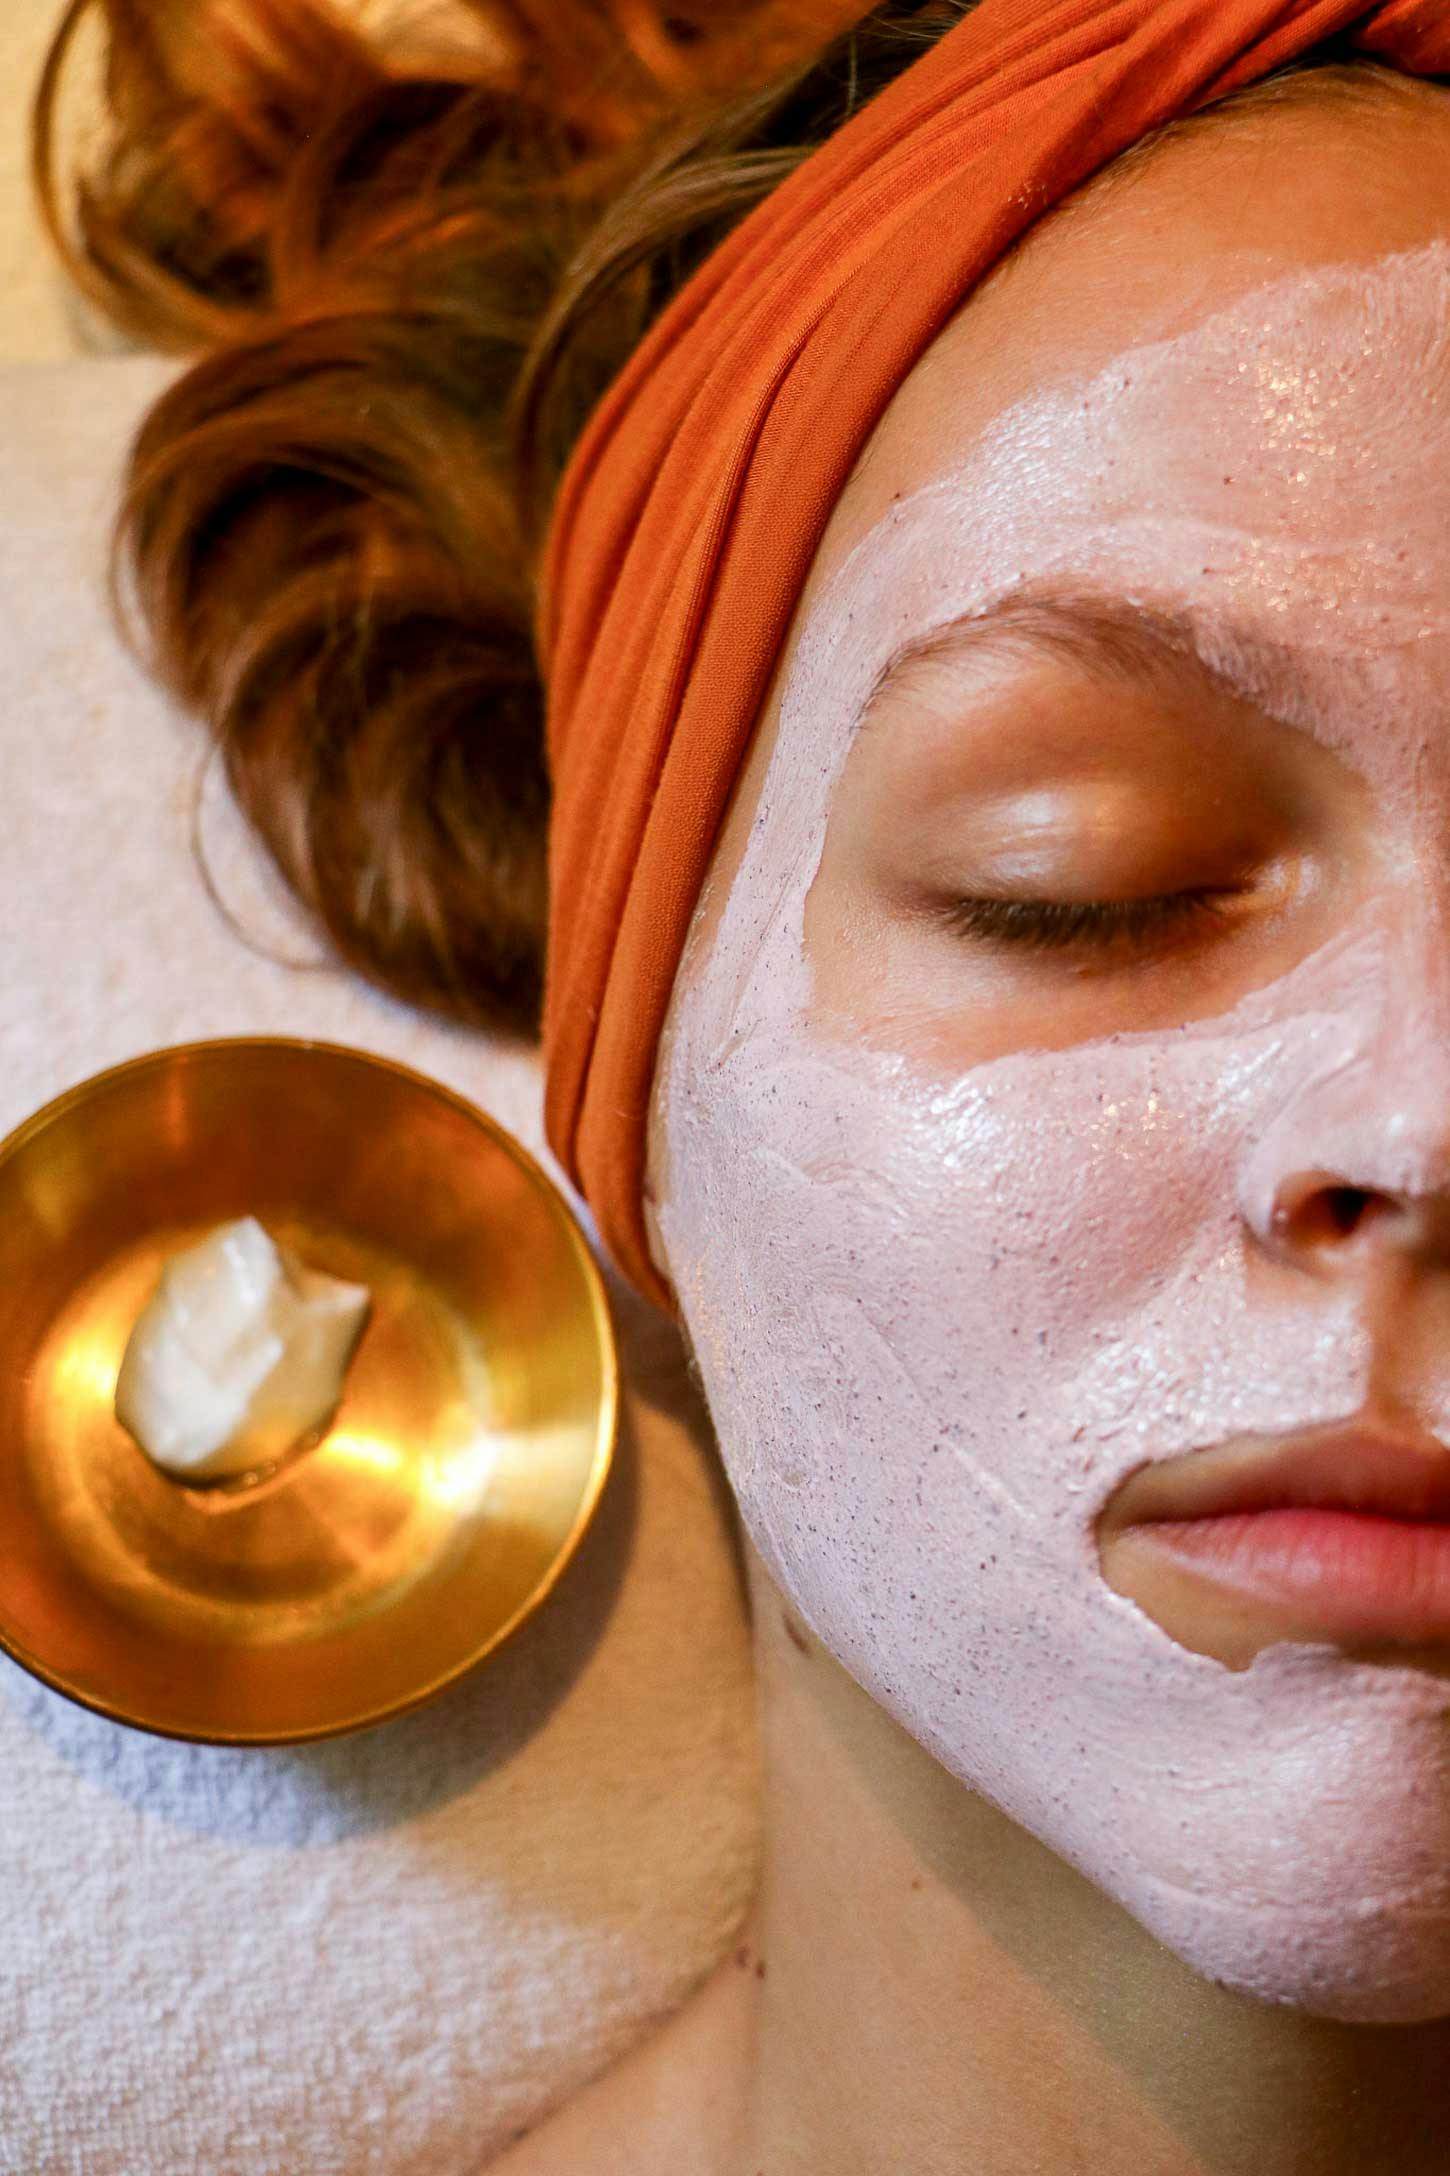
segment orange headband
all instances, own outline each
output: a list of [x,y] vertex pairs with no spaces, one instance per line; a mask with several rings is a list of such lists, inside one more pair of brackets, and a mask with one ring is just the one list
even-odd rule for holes
[[1042,213],[1152,127],[1260,76],[1346,29],[1359,49],[1419,75],[1450,71],[1450,6],[1435,0],[1044,0],[983,0],[781,184],[709,258],[658,321],[591,417],[560,487],[545,557],[539,637],[550,697],[552,926],[545,1020],[549,1140],[593,1208],[604,1241],[628,1277],[664,1307],[672,1301],[649,1256],[642,1201],[648,1108],[656,1051],[693,911],[780,649],[828,518],[864,443],[896,389],[968,292]]

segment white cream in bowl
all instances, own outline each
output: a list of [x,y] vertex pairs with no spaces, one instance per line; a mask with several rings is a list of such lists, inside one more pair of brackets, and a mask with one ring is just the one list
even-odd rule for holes
[[115,1397],[116,1417],[156,1465],[172,1475],[193,1480],[225,1479],[275,1463],[330,1417],[340,1401],[345,1377],[370,1308],[370,1291],[309,1268],[249,1216],[223,1226],[168,1261],[153,1297],[136,1322],[123,1359]]

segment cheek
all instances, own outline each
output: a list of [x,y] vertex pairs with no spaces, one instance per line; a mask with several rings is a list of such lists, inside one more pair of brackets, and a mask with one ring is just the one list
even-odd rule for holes
[[766,1528],[829,1556],[828,1537],[855,1527],[881,1538],[940,1489],[955,1522],[1009,1501],[1033,1528],[1084,1521],[1083,1479],[1100,1461],[1104,1438],[1141,1408],[1151,1369],[1159,1419],[1185,1372],[1164,1354],[1164,1340],[1210,1344],[1238,1303],[1233,1181],[1242,1135],[1209,1067],[1139,1050],[1021,1057],[976,1069],[969,1079],[933,1090],[897,1064],[801,1034],[748,1037],[711,1071],[677,1085],[683,1100],[668,1237],[683,1309],[703,1364],[735,1482]]
[[[858,1650],[892,1589],[897,1619],[987,1598],[971,1567],[990,1564],[996,1542],[1050,1558],[1064,1578],[1096,1566],[1093,1522],[1118,1480],[1135,1465],[1252,1428],[1303,1424],[1306,1374],[1334,1398],[1359,1354],[1342,1309],[1251,1305],[1247,1269],[1253,1250],[1236,1203],[1240,1170],[1304,1051],[1277,1027],[1231,1037],[1185,1034],[1004,1058],[937,1086],[875,1053],[828,1042],[809,1029],[758,1030],[724,1045],[709,1068],[677,1068],[666,1236],[683,1310],[700,1359],[727,1462],[755,1541],[815,1619]],[[992,1610],[1015,1607],[1009,1578]],[[1323,1367],[1331,1338],[1342,1365]]]
[[1180,1647],[1100,1577],[1094,1525],[1111,1490],[1136,1466],[1247,1430],[1301,1427],[1340,1418],[1363,1400],[1367,1357],[1351,1287],[1265,1293],[1248,1274],[1254,1248],[1237,1204],[1243,1173],[1298,1083],[1342,1054],[1345,1011],[1309,989],[1201,1029],[1002,1059],[940,1085],[875,1052],[826,1042],[778,998],[778,960],[751,976],[703,974],[667,1061],[662,1230],[744,1521],[774,1578],[831,1652],[929,1752],[1116,1897],[1198,1970],[1250,1991],[1339,2015],[1388,2020],[1444,2014],[1444,1688],[1402,1672],[1384,1680],[1319,1650],[1276,1649],[1240,1676]]

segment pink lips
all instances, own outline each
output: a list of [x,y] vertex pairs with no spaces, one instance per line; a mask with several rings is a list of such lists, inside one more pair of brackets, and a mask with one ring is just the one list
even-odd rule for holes
[[1231,1445],[1139,1471],[1121,1490],[1104,1523],[1104,1540],[1120,1537],[1170,1559],[1177,1568],[1267,1612],[1283,1636],[1333,1642],[1450,1643],[1450,1449],[1419,1428],[1398,1423],[1327,1428],[1292,1438]]

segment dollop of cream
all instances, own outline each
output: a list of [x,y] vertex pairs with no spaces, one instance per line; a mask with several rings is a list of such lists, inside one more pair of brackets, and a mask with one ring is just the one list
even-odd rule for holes
[[159,1468],[187,1479],[219,1480],[273,1465],[328,1419],[339,1403],[347,1371],[371,1307],[370,1291],[307,1267],[250,1216],[223,1226],[168,1261],[154,1295],[136,1322],[123,1359],[115,1396],[115,1417]]

